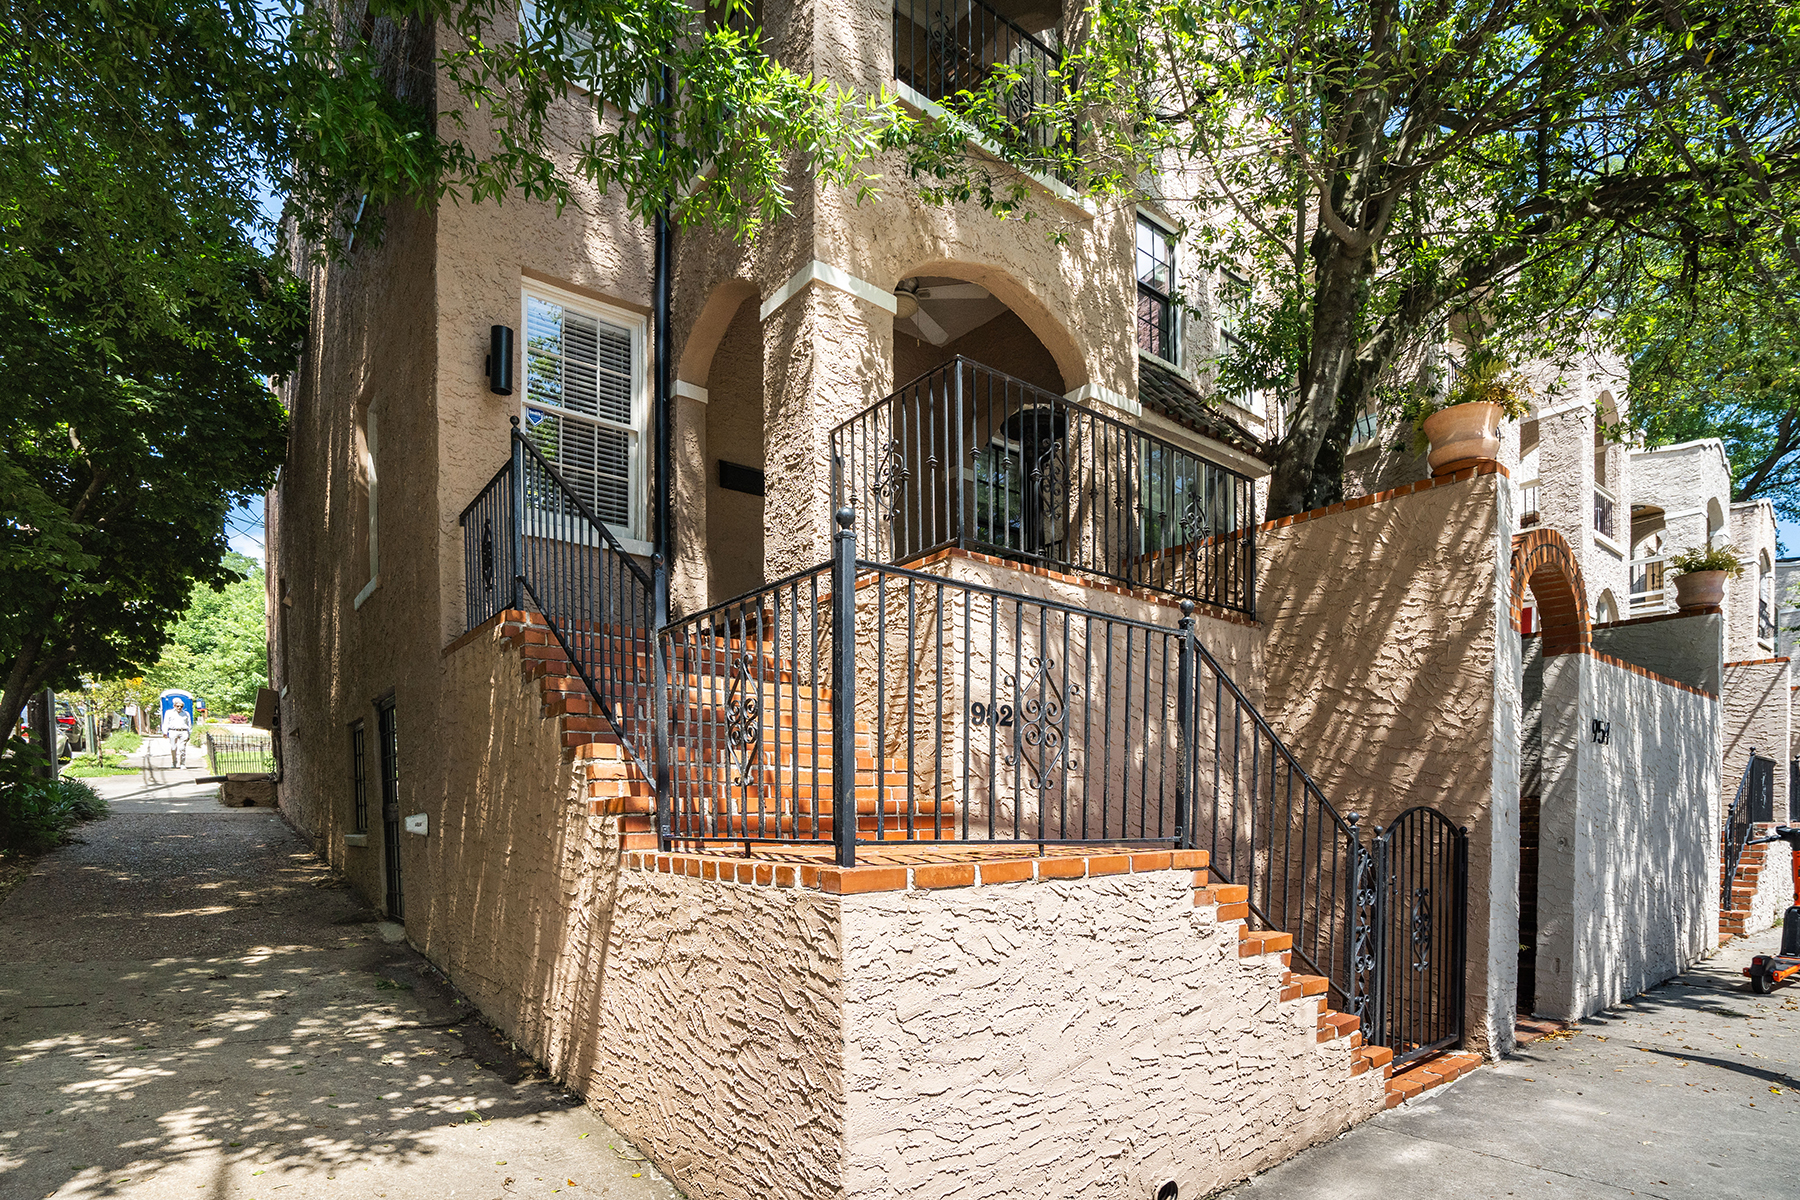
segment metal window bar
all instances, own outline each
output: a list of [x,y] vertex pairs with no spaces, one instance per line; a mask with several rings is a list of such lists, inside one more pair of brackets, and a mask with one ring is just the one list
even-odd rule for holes
[[363,722],[359,720],[350,726],[351,746],[351,768],[353,795],[353,832],[365,835],[368,831],[368,808],[366,730]]
[[401,825],[398,791],[399,765],[395,703],[391,695],[377,704],[379,765],[382,800],[385,894],[387,914],[398,920],[404,920],[404,894],[402,882]]
[[953,101],[960,94],[976,94],[998,77],[1004,77],[1002,99],[1010,128],[1005,138],[1009,148],[1047,168],[1059,181],[1073,186],[1076,177],[1061,161],[1062,154],[1077,143],[1077,123],[1046,120],[1042,111],[1062,101],[1061,54],[1051,43],[1054,35],[1035,36],[979,0],[897,0],[893,10],[893,49],[896,79],[929,101]]
[[1541,494],[1539,481],[1533,480],[1521,485],[1520,490],[1521,497],[1519,522],[1522,527],[1536,526],[1541,521]]
[[1248,477],[1111,417],[983,365],[959,357],[920,377],[838,427],[833,434],[835,504],[853,504],[864,516],[863,545],[894,563],[912,562],[946,547],[961,547],[1081,573],[1255,615],[1255,497]]
[[1594,491],[1594,529],[1601,535],[1611,538],[1615,536],[1615,512],[1616,506],[1614,498],[1606,489],[1597,486]]
[[1630,604],[1633,610],[1644,609],[1660,609],[1665,606],[1666,562],[1664,556],[1658,555],[1631,560],[1630,566],[1631,589]]

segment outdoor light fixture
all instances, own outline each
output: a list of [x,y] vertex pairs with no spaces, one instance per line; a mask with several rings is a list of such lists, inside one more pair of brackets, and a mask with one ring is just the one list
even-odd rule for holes
[[1607,744],[1610,739],[1610,722],[1597,718],[1592,721],[1592,732],[1594,744]]
[[504,325],[492,325],[490,332],[490,351],[486,361],[486,369],[491,393],[507,396],[512,394],[514,332],[512,328]]

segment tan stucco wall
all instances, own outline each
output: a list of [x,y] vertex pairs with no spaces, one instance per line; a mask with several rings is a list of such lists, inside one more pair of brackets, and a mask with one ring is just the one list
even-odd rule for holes
[[1510,1039],[1515,943],[1517,912],[1518,796],[1516,737],[1497,737],[1502,705],[1518,686],[1497,687],[1501,674],[1516,679],[1518,657],[1500,652],[1500,638],[1515,638],[1503,588],[1510,584],[1510,499],[1505,478],[1497,473],[1271,529],[1262,533],[1259,614],[1264,621],[1265,713],[1337,809],[1381,826],[1411,805],[1430,804],[1469,828],[1468,1035],[1472,1045],[1485,1049]]
[[[717,603],[761,586],[765,579],[763,498],[720,487],[720,460],[760,469],[764,467],[763,344],[753,300],[741,304],[715,354],[706,383],[708,398],[704,411],[704,550],[707,561],[707,603]],[[700,523],[691,517],[684,523],[690,531]]]
[[1280,956],[1239,957],[1237,923],[1216,921],[1214,907],[1194,907],[1187,872],[1163,871],[1092,879],[846,897],[843,903],[846,1193],[858,1197],[1149,1197],[1171,1178],[1185,1195],[1203,1196],[1329,1137],[1380,1110],[1384,1092],[1377,1070],[1351,1080],[1347,1042],[1318,1043],[1313,1001],[1279,1001]]

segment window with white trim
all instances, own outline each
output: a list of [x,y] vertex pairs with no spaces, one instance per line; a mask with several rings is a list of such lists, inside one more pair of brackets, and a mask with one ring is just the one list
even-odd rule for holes
[[1140,213],[1136,225],[1137,339],[1140,350],[1172,363],[1177,362],[1175,308],[1173,300],[1176,286],[1176,250],[1174,233]]
[[646,327],[643,317],[539,287],[524,293],[525,375],[522,421],[526,433],[598,519],[622,539],[643,539],[644,424],[647,412],[643,366]]

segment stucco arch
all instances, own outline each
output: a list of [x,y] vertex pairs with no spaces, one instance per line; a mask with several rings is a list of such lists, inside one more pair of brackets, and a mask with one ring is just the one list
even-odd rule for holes
[[1725,528],[1725,517],[1723,507],[1715,495],[1707,500],[1706,546],[1704,548],[1710,549],[1714,546],[1716,538],[1724,534]]
[[734,278],[722,282],[714,288],[689,328],[676,365],[675,376],[677,380],[704,387],[714,354],[742,303],[760,296],[756,284],[746,279]]
[[1063,379],[1066,391],[1073,391],[1090,382],[1094,377],[1066,315],[1055,312],[1042,296],[1004,268],[984,263],[965,260],[941,259],[921,262],[902,272],[889,283],[890,288],[905,280],[921,276],[959,279],[983,287],[1016,315],[1047,350]]
[[1559,532],[1545,528],[1514,535],[1511,580],[1511,611],[1515,631],[1523,632],[1522,612],[1527,587],[1536,598],[1545,656],[1588,651],[1592,645],[1592,626],[1586,602],[1586,586],[1572,549]]

